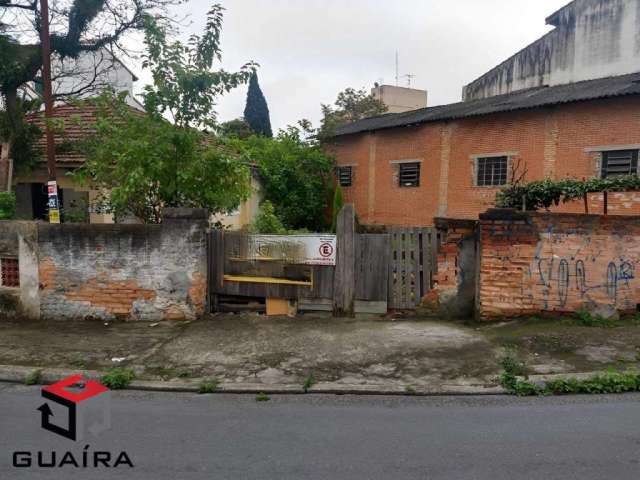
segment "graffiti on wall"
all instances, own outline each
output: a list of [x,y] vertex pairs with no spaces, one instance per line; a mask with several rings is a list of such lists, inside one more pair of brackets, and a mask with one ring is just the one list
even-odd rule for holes
[[589,236],[573,234],[553,234],[549,233],[540,239],[533,262],[529,269],[527,283],[534,286],[533,298],[542,302],[544,310],[575,310],[582,305],[590,303],[606,303],[622,308],[635,308],[633,284],[635,277],[635,261],[622,255],[614,256],[610,238],[601,240],[609,245],[594,240]]

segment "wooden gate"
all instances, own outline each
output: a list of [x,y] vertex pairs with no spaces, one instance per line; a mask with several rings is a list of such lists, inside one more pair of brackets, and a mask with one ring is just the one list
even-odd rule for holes
[[437,250],[442,241],[441,234],[435,227],[418,228],[406,227],[393,227],[389,228],[391,238],[391,253],[389,273],[389,308],[396,309],[413,309],[420,304],[421,299],[433,286],[434,276],[437,272]]

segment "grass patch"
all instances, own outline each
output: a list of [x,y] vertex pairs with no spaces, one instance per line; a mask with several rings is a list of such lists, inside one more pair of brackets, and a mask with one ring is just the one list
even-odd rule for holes
[[256,395],[256,401],[259,402],[265,402],[270,400],[270,397],[266,394],[263,392],[261,392]]
[[135,374],[132,369],[119,367],[115,367],[108,370],[101,378],[101,383],[105,386],[113,390],[123,389],[127,387],[135,377]]
[[306,394],[308,391],[316,382],[313,372],[311,372],[307,377],[304,382],[303,385],[303,389]]
[[406,394],[411,395],[417,395],[417,392],[414,386],[410,385],[406,385],[408,386],[405,386],[405,390]]
[[28,374],[24,381],[25,385],[37,385],[42,384],[43,378],[43,374],[42,370],[38,369],[37,369]]
[[198,393],[203,394],[209,394],[213,393],[218,389],[219,383],[216,379],[209,379],[205,380],[200,383]]
[[86,369],[87,368],[87,364],[84,358],[81,354],[77,353],[70,359],[70,365],[76,368],[82,369]]
[[620,322],[616,320],[612,319],[607,319],[599,315],[594,315],[588,311],[584,310],[580,310],[575,313],[574,318],[577,324],[581,326],[591,327],[608,328],[612,328],[620,326]]

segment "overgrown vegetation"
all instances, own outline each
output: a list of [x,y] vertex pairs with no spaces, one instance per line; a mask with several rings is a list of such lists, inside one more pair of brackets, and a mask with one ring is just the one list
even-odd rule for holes
[[270,201],[266,200],[261,204],[259,213],[255,217],[253,222],[250,227],[251,233],[260,234],[271,234],[278,235],[287,233],[287,230],[275,213],[274,205]]
[[595,375],[587,379],[567,378],[546,381],[539,384],[529,381],[524,363],[516,359],[513,352],[509,352],[500,360],[503,370],[499,377],[500,384],[511,394],[519,396],[550,395],[585,394],[601,394],[620,393],[640,391],[640,372],[633,371],[627,372],[610,371]]
[[113,390],[123,389],[127,387],[135,377],[135,373],[131,368],[115,367],[107,370],[106,374],[101,377],[101,383],[107,387]]
[[640,177],[636,175],[627,176],[616,176],[604,178],[594,178],[583,180],[568,178],[560,180],[547,179],[525,183],[515,182],[498,192],[496,199],[496,206],[503,208],[511,208],[522,209],[523,205],[531,212],[543,208],[547,210],[553,205],[557,206],[561,203],[565,203],[584,198],[589,193],[640,191]]
[[43,383],[43,373],[41,369],[37,369],[28,374],[24,381],[25,385],[38,385]]
[[306,394],[308,391],[316,382],[313,372],[310,372],[308,376],[306,378],[303,384],[303,389]]
[[0,220],[10,220],[15,218],[16,212],[16,199],[15,195],[11,192],[0,192]]
[[261,392],[256,395],[256,401],[259,402],[265,402],[270,400],[270,397],[266,394],[263,392]]
[[200,383],[198,393],[203,394],[210,394],[215,392],[218,388],[219,384],[218,380],[214,379],[206,379],[208,380],[204,380]]
[[575,319],[578,324],[582,326],[592,327],[611,328],[618,326],[619,322],[612,318],[609,319],[597,314],[595,315],[590,312],[586,310],[580,310],[575,313]]

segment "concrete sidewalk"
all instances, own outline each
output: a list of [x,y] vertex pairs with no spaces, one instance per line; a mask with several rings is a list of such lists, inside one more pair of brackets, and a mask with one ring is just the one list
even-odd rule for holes
[[211,316],[195,322],[127,323],[104,324],[94,321],[36,323],[0,320],[0,379],[20,381],[36,369],[43,369],[45,381],[53,381],[67,374],[82,371],[95,376],[112,366],[127,366],[136,372],[135,387],[143,389],[196,390],[203,379],[215,379],[223,392],[251,392],[260,391],[302,393],[304,384],[314,384],[308,391],[327,393],[384,393],[391,394],[498,393],[502,391],[497,384],[501,358],[507,347],[526,363],[530,375],[569,374],[597,371],[612,367],[626,370],[640,367],[640,328],[635,320],[609,328],[582,327],[569,320],[534,319],[496,324],[467,326],[461,323],[420,320],[392,320],[387,318],[339,319],[314,315],[303,315],[296,318],[273,318],[252,314]]

